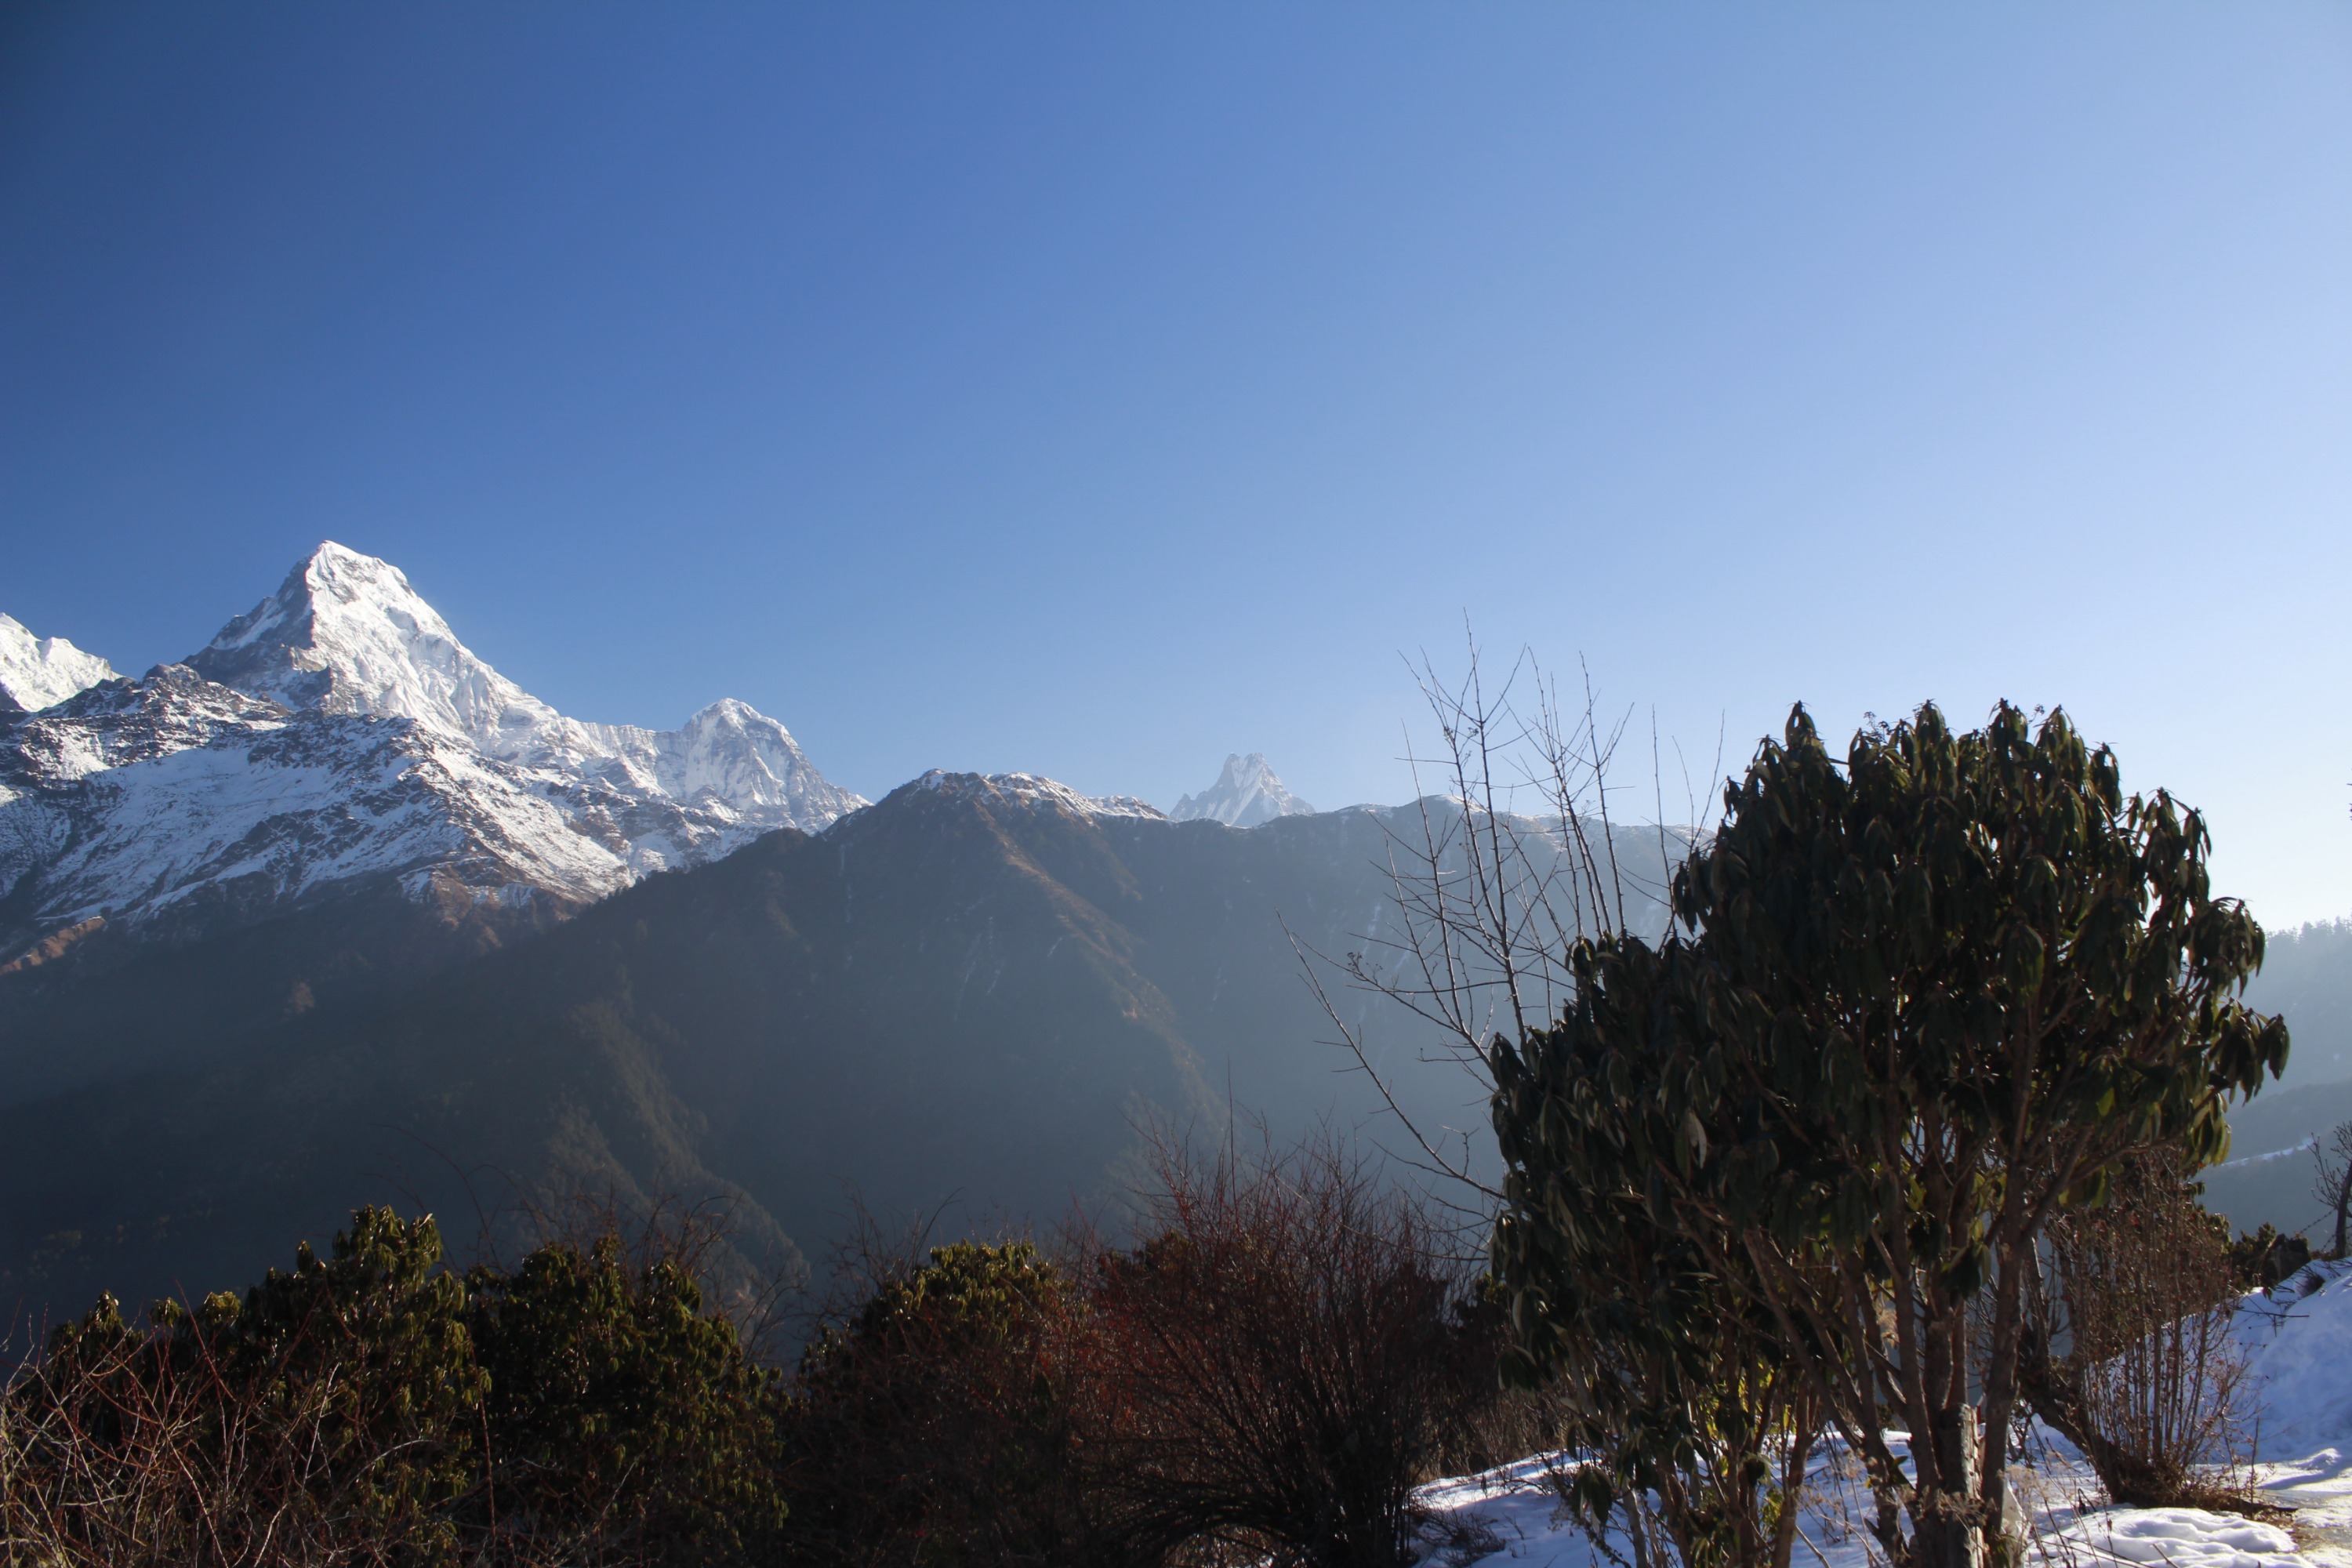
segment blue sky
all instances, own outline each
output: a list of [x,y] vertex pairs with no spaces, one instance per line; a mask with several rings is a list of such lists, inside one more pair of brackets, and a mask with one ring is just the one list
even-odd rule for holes
[[1932,698],[1973,721],[1998,697],[2068,706],[2142,786],[2164,783],[2212,814],[2222,883],[2273,924],[2352,912],[2352,11],[2138,5],[2051,7],[1137,5],[11,7],[0,25],[0,609],[135,668],[190,652],[327,536],[397,562],[480,654],[567,712],[662,726],[725,694],[782,717],[830,775],[873,795],[929,766],[1029,770],[1168,804],[1251,748],[1318,805],[1404,797],[1401,731],[1417,714],[1400,652],[1456,658],[1465,616],[1490,647],[1589,662],[1606,703],[1637,706],[1703,766],[1724,732],[1733,763],[1801,698],[1832,732]]

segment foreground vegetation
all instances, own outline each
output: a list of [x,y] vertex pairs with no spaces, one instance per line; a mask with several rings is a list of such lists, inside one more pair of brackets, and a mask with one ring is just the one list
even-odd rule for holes
[[1492,1377],[1499,1323],[1419,1203],[1333,1146],[1202,1163],[1171,1151],[1137,1246],[956,1243],[873,1268],[866,1294],[820,1330],[791,1373],[759,1361],[741,1323],[705,1296],[675,1237],[632,1250],[617,1232],[540,1247],[513,1268],[445,1268],[433,1222],[363,1209],[325,1258],[308,1252],[245,1294],[157,1309],[134,1328],[110,1300],[58,1332],[0,1403],[0,1533],[13,1562],[153,1563],[1387,1563],[1402,1560],[1411,1487],[1444,1470],[1507,1456],[1537,1440]]
[[[2195,1205],[2194,1173],[2224,1147],[2222,1108],[2284,1066],[2286,1031],[2238,1000],[2263,952],[2261,928],[2207,885],[2203,824],[2163,796],[2124,796],[2113,756],[2004,706],[1983,731],[1953,733],[1934,710],[1863,732],[1838,763],[1799,712],[1727,794],[1721,828],[1671,877],[1677,928],[1662,940],[1526,919],[1508,834],[1468,876],[1498,896],[1463,903],[1434,885],[1433,953],[1473,952],[1523,1006],[1541,967],[1569,979],[1565,1009],[1480,1039],[1504,1160],[1487,1273],[1472,1268],[1431,1205],[1332,1145],[1203,1162],[1169,1144],[1129,1237],[959,1244],[870,1264],[787,1373],[753,1353],[759,1337],[703,1291],[693,1249],[604,1232],[547,1243],[511,1267],[444,1268],[432,1223],[363,1210],[332,1249],[252,1289],[126,1321],[111,1300],[57,1334],[0,1400],[0,1524],[13,1557],[51,1563],[1271,1564],[1282,1568],[1382,1568],[1409,1560],[1415,1482],[1551,1447],[1576,1453],[1557,1475],[1562,1503],[1601,1545],[1687,1568],[1788,1568],[1811,1447],[1832,1434],[1858,1464],[1877,1553],[1895,1568],[1979,1568],[2020,1555],[2005,1488],[2015,1432],[2034,1414],[2077,1443],[2118,1501],[2235,1503],[2206,1468],[2236,1439],[2226,1315],[2237,1289],[2280,1270],[2275,1237],[2233,1246]],[[1494,1016],[1460,991],[1420,1004],[1465,1021]],[[1559,940],[1548,954],[1513,949],[1531,928]],[[1562,839],[1587,842],[1566,799]]]

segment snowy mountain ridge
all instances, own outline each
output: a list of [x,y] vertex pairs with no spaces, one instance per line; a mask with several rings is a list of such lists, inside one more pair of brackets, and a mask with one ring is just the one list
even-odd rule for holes
[[982,774],[931,769],[908,786],[963,800],[977,800],[1025,811],[1057,810],[1081,816],[1125,816],[1161,819],[1165,815],[1140,799],[1126,795],[1087,796],[1057,781],[1027,773]]
[[0,710],[10,705],[34,712],[55,705],[98,683],[115,679],[116,672],[104,658],[82,651],[60,637],[37,637],[11,616],[0,613]]
[[1313,806],[1291,793],[1273,772],[1263,752],[1228,755],[1217,783],[1197,795],[1184,795],[1169,816],[1175,820],[1212,819],[1236,827],[1249,827],[1286,816],[1315,814]]
[[0,893],[15,910],[0,937],[10,951],[40,935],[92,921],[156,932],[257,916],[364,883],[387,883],[413,900],[514,902],[548,895],[567,907],[604,896],[650,871],[712,859],[779,826],[815,831],[866,803],[823,778],[783,726],[738,700],[714,702],[673,731],[580,722],[560,714],[474,656],[395,567],[329,542],[299,563],[278,589],[181,665],[162,666],[133,682],[69,646],[0,630],[0,679],[16,679],[26,648],[64,647],[39,667],[61,672],[26,692],[43,696],[89,675],[79,688],[0,729]]
[[473,655],[395,566],[328,542],[298,565],[276,593],[232,622],[186,665],[208,679],[298,709],[414,720],[420,727],[527,767],[602,779],[625,792],[721,803],[737,810],[778,810],[794,826],[820,825],[864,802],[823,782],[783,726],[733,699],[712,703],[673,731],[584,722],[563,716]]
[[[125,680],[104,660],[0,616],[0,963],[69,931],[171,937],[264,917],[316,899],[378,885],[444,910],[550,900],[564,910],[601,899],[651,872],[712,860],[779,826],[818,832],[868,803],[823,777],[783,725],[734,699],[713,702],[668,731],[584,721],[562,714],[475,655],[395,565],[328,541],[298,563],[275,590],[184,660]],[[1003,811],[1162,819],[1162,812],[1132,796],[1089,796],[1037,774],[934,772],[908,785]],[[1230,755],[1216,784],[1168,815],[1246,826],[1313,810],[1289,792],[1258,753]]]

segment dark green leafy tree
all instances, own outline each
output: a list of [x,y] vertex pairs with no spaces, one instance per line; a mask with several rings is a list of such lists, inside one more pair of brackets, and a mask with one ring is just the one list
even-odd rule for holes
[[[2223,1104],[2284,1067],[2287,1032],[2235,999],[2262,960],[2262,931],[2238,903],[2210,894],[2205,824],[2164,795],[2124,796],[2112,752],[2086,746],[2062,713],[2039,725],[2003,704],[1982,731],[1955,734],[1931,704],[1908,721],[1859,732],[1841,765],[1800,708],[1727,793],[1719,832],[1674,879],[1678,931],[1655,951],[1627,936],[1579,946],[1576,1000],[1557,1028],[1495,1042],[1496,1117],[1509,1172],[1495,1257],[1538,1367],[1559,1362],[1553,1302],[1573,1300],[1582,1212],[1595,1194],[1643,1200],[1657,1224],[1699,1248],[1714,1279],[1759,1309],[1869,1472],[1881,1543],[1897,1564],[1962,1568],[2009,1550],[2000,1524],[2026,1278],[2042,1229],[2061,1205],[2099,1203],[2113,1168],[2134,1152],[2168,1143],[2200,1164],[2227,1147]],[[1602,1087],[1625,1130],[1612,1140],[1580,1136],[1579,1103]],[[1885,1431],[1909,1431],[1909,1469]]]
[[[1514,1335],[1501,1354],[1506,1383],[1550,1390],[1563,1424],[1556,1441],[1584,1461],[1555,1477],[1571,1516],[1604,1551],[1625,1542],[1641,1567],[1666,1559],[1695,1568],[1762,1564],[1787,1568],[1795,1545],[1799,1496],[1822,1417],[1817,1387],[1786,1348],[1753,1280],[1732,1286],[1720,1270],[1744,1261],[1735,1246],[1700,1246],[1647,1181],[1649,1121],[1621,1114],[1627,1071],[1623,1027],[1604,1030],[1582,1015],[1535,1037],[1507,1061],[1541,1052],[1549,1072],[1539,1110],[1521,1090],[1528,1117],[1498,1117],[1516,1173],[1496,1255],[1502,1279],[1513,1282]],[[1661,957],[1639,942],[1609,942],[1586,954],[1597,1005],[1649,990]],[[1531,1228],[1517,1211],[1529,1202],[1544,1208],[1544,1225]]]
[[828,1327],[806,1348],[783,1430],[795,1560],[825,1564],[1072,1563],[1117,1561],[1093,1536],[1072,1399],[1072,1345],[1084,1308],[1071,1279],[1027,1240],[995,1244],[961,1242],[931,1249],[926,1262],[889,1276],[843,1321]]
[[733,1324],[706,1310],[701,1287],[677,1258],[658,1256],[633,1266],[614,1233],[583,1247],[554,1242],[530,1253],[512,1272],[479,1266],[467,1275],[468,1320],[486,1385],[481,1419],[492,1462],[474,1511],[493,1535],[540,1542],[572,1535],[593,1538],[599,1551],[638,1563],[716,1563],[754,1559],[775,1542],[785,1514],[777,1472],[782,1380],[745,1354]]
[[224,1388],[236,1391],[245,1418],[284,1430],[303,1429],[320,1454],[310,1488],[358,1511],[360,1528],[385,1536],[401,1533],[448,1541],[446,1507],[469,1489],[478,1463],[473,1412],[485,1388],[464,1318],[465,1292],[459,1279],[441,1268],[442,1243],[431,1215],[404,1222],[390,1209],[369,1206],[354,1212],[350,1230],[338,1232],[326,1258],[300,1242],[290,1273],[273,1268],[238,1301],[226,1292],[206,1298],[193,1313],[163,1304],[152,1314],[172,1337],[172,1353],[185,1363],[208,1363]]

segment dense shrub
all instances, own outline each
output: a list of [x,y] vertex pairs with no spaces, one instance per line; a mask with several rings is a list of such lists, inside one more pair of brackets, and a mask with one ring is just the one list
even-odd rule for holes
[[617,1239],[541,1247],[511,1273],[485,1266],[461,1277],[444,1268],[434,1222],[362,1208],[323,1259],[303,1245],[291,1272],[272,1271],[243,1298],[215,1293],[194,1308],[160,1304],[144,1328],[127,1324],[111,1298],[62,1330],[0,1397],[0,1542],[8,1556],[58,1563],[627,1563],[749,1561],[772,1546],[782,1510],[772,1470],[778,1380],[751,1364],[725,1320],[705,1312],[696,1283],[672,1258],[625,1266]]
[[617,1236],[607,1233],[587,1247],[555,1244],[530,1253],[512,1273],[482,1267],[467,1272],[468,1318],[487,1385],[481,1416],[490,1447],[479,1511],[491,1531],[531,1542],[571,1535],[634,1562],[697,1563],[744,1560],[772,1540],[784,1517],[774,1469],[779,1380],[744,1355],[733,1324],[706,1310],[700,1285],[677,1258],[661,1257],[631,1268]]
[[1075,1568],[1267,1563],[1289,1568],[1384,1568],[1408,1560],[1410,1490],[1498,1425],[1495,1358],[1504,1324],[1416,1201],[1331,1146],[1250,1164],[1169,1158],[1133,1246],[1073,1243],[1058,1264],[1028,1241],[948,1245],[882,1275],[806,1346],[793,1379],[758,1363],[673,1237],[631,1251],[617,1231],[543,1245],[510,1267],[446,1268],[434,1222],[363,1208],[323,1258],[307,1247],[245,1294],[157,1307],[134,1325],[110,1299],[58,1332],[0,1394],[0,1559],[60,1564],[603,1563],[1018,1564]]
[[1089,1414],[1106,1507],[1122,1538],[1149,1552],[1221,1549],[1281,1568],[1380,1568],[1409,1560],[1410,1489],[1430,1473],[1451,1432],[1496,1398],[1494,1314],[1473,1311],[1469,1275],[1447,1255],[1448,1236],[1412,1197],[1330,1144],[1250,1165],[1165,1154],[1143,1244],[1100,1258],[1094,1288]]
[[1070,1278],[1025,1240],[995,1245],[960,1243],[933,1249],[921,1266],[891,1271],[845,1321],[824,1329],[805,1350],[785,1426],[794,1553],[814,1563],[1093,1563],[1116,1558],[1093,1530],[1082,1480],[1070,1382],[1073,1347],[1086,1313]]
[[1503,1399],[1493,1372],[1502,1318],[1490,1301],[1482,1309],[1422,1206],[1333,1148],[1317,1145],[1285,1158],[1202,1164],[1171,1152],[1131,1247],[1074,1244],[1059,1267],[1027,1242],[945,1247],[896,1271],[808,1348],[787,1423],[793,1542],[806,1561],[832,1563],[1202,1564],[1230,1562],[1371,1568],[1407,1560],[1410,1491],[1484,1428]]

